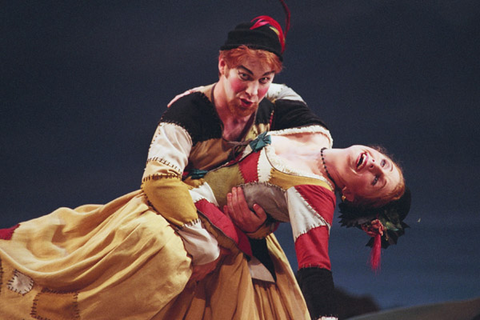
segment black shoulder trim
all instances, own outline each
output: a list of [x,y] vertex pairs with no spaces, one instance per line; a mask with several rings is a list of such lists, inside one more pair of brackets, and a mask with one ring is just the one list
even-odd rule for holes
[[180,98],[169,107],[162,116],[160,122],[174,123],[182,127],[189,132],[194,144],[198,142],[222,137],[222,127],[221,122],[215,110],[214,106],[202,92],[195,92]]
[[258,108],[257,111],[255,122],[256,125],[261,124],[269,124],[271,120],[273,111],[274,111],[274,104],[268,100],[267,99],[263,99],[260,103]]
[[300,127],[312,125],[320,125],[328,129],[325,123],[315,114],[311,110],[304,102],[291,100],[284,100],[283,99],[275,101],[275,109],[273,119],[272,130],[281,130],[289,128]]

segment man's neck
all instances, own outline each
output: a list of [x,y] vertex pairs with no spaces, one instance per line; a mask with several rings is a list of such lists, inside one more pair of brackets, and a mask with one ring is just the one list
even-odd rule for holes
[[223,84],[221,80],[212,88],[211,100],[216,109],[218,115],[220,119],[223,124],[223,138],[230,141],[239,141],[245,136],[246,132],[251,125],[251,121],[254,116],[253,114],[244,117],[240,117],[237,115],[232,113],[227,104],[223,88]]
[[253,113],[252,115],[242,118],[238,118],[229,116],[224,119],[220,116],[223,123],[223,138],[230,141],[240,141],[246,134],[251,125],[251,121],[254,117]]

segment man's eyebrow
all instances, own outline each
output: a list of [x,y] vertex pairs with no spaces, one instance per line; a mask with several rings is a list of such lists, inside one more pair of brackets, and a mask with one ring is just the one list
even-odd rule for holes
[[[251,75],[253,76],[254,74],[251,70],[242,65],[241,65],[237,67],[239,68],[237,69],[243,69]],[[272,70],[270,71],[265,72],[262,76],[266,76],[271,74],[276,72]]]
[[241,65],[237,68],[241,69],[239,68],[243,69],[252,75],[253,75],[253,72],[244,66],[242,65]]

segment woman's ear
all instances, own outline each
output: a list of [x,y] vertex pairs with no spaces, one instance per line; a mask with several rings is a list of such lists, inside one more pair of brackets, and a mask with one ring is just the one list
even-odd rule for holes
[[355,198],[353,194],[347,186],[343,186],[345,187],[342,190],[342,199],[345,199],[350,202],[353,202]]

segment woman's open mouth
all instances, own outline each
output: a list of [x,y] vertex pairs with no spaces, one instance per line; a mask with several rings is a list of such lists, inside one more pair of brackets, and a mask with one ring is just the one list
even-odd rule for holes
[[368,154],[365,152],[358,157],[356,165],[356,170],[359,171],[364,168],[368,160]]

